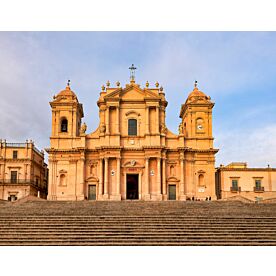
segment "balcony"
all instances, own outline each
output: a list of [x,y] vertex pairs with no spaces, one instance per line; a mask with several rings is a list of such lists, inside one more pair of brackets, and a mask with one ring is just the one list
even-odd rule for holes
[[9,185],[30,185],[40,190],[45,190],[47,189],[42,186],[44,184],[37,184],[36,181],[28,179],[24,180],[25,179],[0,179],[0,185],[6,184]]
[[264,187],[259,187],[261,186],[258,187],[254,186],[253,190],[254,188],[254,192],[264,192]]
[[233,192],[241,192],[241,187],[237,186],[232,186],[231,188],[230,186],[230,191]]

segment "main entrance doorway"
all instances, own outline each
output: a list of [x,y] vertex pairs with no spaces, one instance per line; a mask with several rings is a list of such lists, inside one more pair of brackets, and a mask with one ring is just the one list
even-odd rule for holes
[[137,174],[127,174],[127,184],[126,195],[126,199],[130,199],[132,200],[139,199],[139,188],[138,190],[139,184],[139,175]]
[[89,185],[88,188],[89,188],[88,191],[88,199],[91,200],[96,200],[96,185]]
[[169,188],[168,195],[169,195],[168,199],[171,200],[176,200],[176,185],[168,185],[168,190]]

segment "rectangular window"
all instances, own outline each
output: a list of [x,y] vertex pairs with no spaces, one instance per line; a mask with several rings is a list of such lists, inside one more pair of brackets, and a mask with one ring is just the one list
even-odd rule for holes
[[11,183],[17,183],[17,171],[11,171]]
[[18,151],[13,151],[13,159],[17,159],[18,155]]
[[135,119],[129,119],[128,122],[128,135],[135,136],[137,136],[137,120]]
[[238,180],[232,180],[232,187],[234,188],[238,188]]
[[255,183],[255,187],[258,189],[262,188],[261,187],[261,180],[258,179],[258,181],[256,178]]

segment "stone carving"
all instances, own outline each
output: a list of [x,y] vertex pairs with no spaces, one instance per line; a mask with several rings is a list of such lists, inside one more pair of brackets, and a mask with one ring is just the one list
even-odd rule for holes
[[106,131],[106,126],[102,123],[100,126],[100,133],[105,133]]
[[167,126],[166,128],[165,124],[161,123],[160,128],[160,132],[163,134],[167,134]]
[[131,166],[135,166],[136,162],[135,160],[131,160]]
[[85,134],[86,130],[87,130],[87,126],[86,123],[83,123],[80,130],[81,134]]

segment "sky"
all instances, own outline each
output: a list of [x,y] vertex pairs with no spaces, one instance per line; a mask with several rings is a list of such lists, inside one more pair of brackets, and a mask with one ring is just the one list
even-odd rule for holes
[[129,67],[133,62],[136,67],[136,82],[144,86],[147,80],[152,88],[157,80],[164,88],[168,105],[166,115],[167,128],[176,133],[180,122],[179,114],[180,108],[193,88],[194,81],[197,80],[199,89],[211,97],[215,104],[213,111],[213,125],[214,147],[219,149],[216,158],[216,166],[233,162],[247,162],[249,167],[276,167],[276,32],[270,32],[0,32],[0,139],[5,139],[9,142],[23,142],[27,139],[33,139],[38,148],[43,149],[49,147],[49,137],[51,133],[51,111],[49,103],[54,95],[65,88],[68,79],[71,79],[71,88],[77,95],[79,101],[83,104],[85,116],[83,120],[88,125],[87,134],[96,129],[99,123],[97,102],[102,86],[108,79],[113,87],[119,80],[123,88],[129,81]]

